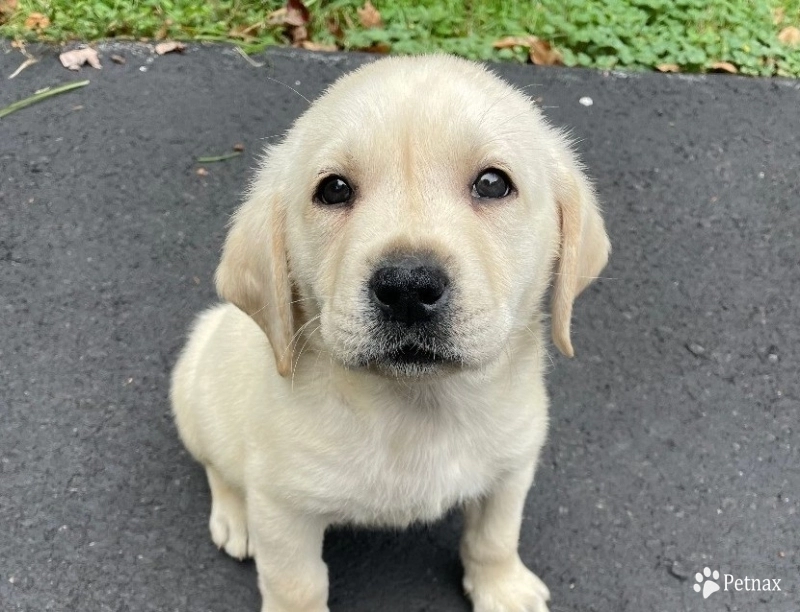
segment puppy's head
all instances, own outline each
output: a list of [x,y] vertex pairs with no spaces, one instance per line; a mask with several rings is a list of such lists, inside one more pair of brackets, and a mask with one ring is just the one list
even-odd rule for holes
[[476,64],[446,56],[382,59],[341,78],[296,122],[282,143],[270,149],[247,200],[234,217],[217,274],[218,292],[253,317],[269,337],[280,373],[290,372],[295,339],[303,324],[307,337],[318,333],[324,349],[347,368],[365,367],[397,377],[482,367],[499,357],[512,335],[538,319],[542,297],[553,277],[552,327],[554,342],[564,354],[572,355],[569,331],[572,301],[606,263],[610,247],[591,187],[562,133],[550,127],[528,98]]

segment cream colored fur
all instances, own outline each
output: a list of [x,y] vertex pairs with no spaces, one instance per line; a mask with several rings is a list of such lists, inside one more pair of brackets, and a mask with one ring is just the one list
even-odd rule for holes
[[[333,523],[396,526],[437,519],[452,506],[463,506],[466,514],[461,554],[465,568],[464,585],[476,612],[546,612],[549,590],[520,560],[517,549],[523,505],[547,431],[546,356],[542,301],[552,281],[553,340],[564,353],[572,355],[569,331],[573,299],[605,265],[610,248],[592,189],[562,132],[547,125],[538,109],[523,94],[478,65],[446,56],[383,59],[338,80],[293,126],[282,143],[269,149],[247,199],[233,219],[217,274],[219,294],[230,303],[214,307],[199,317],[173,373],[171,397],[179,433],[186,447],[207,471],[212,497],[210,528],[213,541],[236,558],[255,556],[264,612],[322,612],[327,610],[327,569],[321,557],[324,530]],[[357,366],[357,355],[373,338],[368,327],[364,283],[383,254],[422,250],[437,254],[458,288],[452,334],[462,357],[460,364],[418,376],[394,376]],[[488,166],[505,170],[517,189],[508,199],[486,203],[473,201],[470,188],[477,174]],[[312,201],[319,178],[331,173],[346,176],[355,185],[356,199],[348,209],[332,210]]]

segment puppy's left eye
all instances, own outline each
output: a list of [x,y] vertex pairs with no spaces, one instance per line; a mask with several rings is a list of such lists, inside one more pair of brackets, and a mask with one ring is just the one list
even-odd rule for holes
[[481,199],[499,199],[508,196],[511,192],[512,187],[511,182],[507,175],[498,169],[491,168],[482,172],[473,183],[472,190],[473,197]]

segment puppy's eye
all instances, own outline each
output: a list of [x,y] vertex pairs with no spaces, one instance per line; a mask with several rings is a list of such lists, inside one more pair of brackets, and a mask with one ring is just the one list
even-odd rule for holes
[[346,180],[337,175],[332,175],[327,177],[321,181],[316,190],[315,197],[320,203],[327,205],[334,205],[346,203],[353,197],[353,190]]
[[503,172],[494,168],[490,168],[482,172],[473,183],[472,190],[473,197],[481,199],[499,199],[508,196],[511,192],[512,187],[511,182],[507,175]]

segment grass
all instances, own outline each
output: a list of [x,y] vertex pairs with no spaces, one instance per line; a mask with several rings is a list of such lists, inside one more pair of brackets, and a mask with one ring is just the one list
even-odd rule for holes
[[[310,41],[346,49],[387,49],[394,53],[415,53],[438,50],[478,59],[527,61],[528,51],[524,46],[496,49],[492,44],[501,37],[535,35],[554,44],[565,64],[611,69],[651,69],[667,65],[685,72],[710,71],[717,62],[726,62],[741,73],[751,75],[800,77],[800,47],[779,41],[778,35],[785,27],[800,26],[800,0],[418,0],[373,0],[382,17],[382,27],[363,28],[357,12],[364,0],[306,0],[311,17],[308,27]],[[278,0],[254,0],[18,0],[17,9],[0,29],[0,37],[61,42],[76,39],[132,38],[233,41],[251,51],[275,44],[290,44],[286,26],[267,24],[267,15],[285,4]],[[50,24],[39,29],[25,24],[32,12],[46,15]]]
[[49,98],[53,96],[62,94],[75,89],[84,87],[90,83],[87,79],[83,81],[69,83],[58,87],[48,88],[20,101],[14,103],[4,108],[0,109],[0,119],[8,115],[21,109]]

